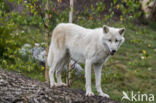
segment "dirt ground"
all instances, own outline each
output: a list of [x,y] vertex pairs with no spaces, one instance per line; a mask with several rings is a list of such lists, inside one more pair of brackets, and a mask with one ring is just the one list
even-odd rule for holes
[[85,96],[85,91],[76,89],[78,90],[76,90],[68,87],[57,87],[49,88],[49,85],[47,84],[22,75],[20,73],[12,72],[14,71],[9,71],[4,69],[0,69],[0,103],[120,103],[113,100],[98,96],[88,97]]

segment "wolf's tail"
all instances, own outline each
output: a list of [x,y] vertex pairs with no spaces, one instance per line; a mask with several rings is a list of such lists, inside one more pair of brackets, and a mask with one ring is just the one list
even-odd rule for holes
[[47,60],[47,61],[49,68],[52,64],[53,60],[53,54],[52,47],[50,45],[49,50]]

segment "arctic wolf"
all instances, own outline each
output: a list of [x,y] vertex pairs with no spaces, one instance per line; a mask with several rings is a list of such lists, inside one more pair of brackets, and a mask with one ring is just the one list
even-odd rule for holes
[[[125,29],[123,28],[115,28],[104,25],[103,27],[94,29],[89,29],[70,23],[62,23],[58,25],[57,25],[53,31],[51,42],[48,55],[48,64],[50,67],[49,73],[50,83],[50,87],[55,86],[66,85],[62,82],[61,77],[61,71],[66,64],[68,63],[70,58],[80,63],[85,63],[85,70],[86,86],[85,84],[86,90],[86,96],[92,96],[95,94],[92,92],[91,85],[91,69],[93,64],[94,68],[94,69],[96,81],[96,89],[100,96],[108,97],[110,96],[106,94],[102,91],[101,84],[101,75],[102,65],[106,62],[108,58],[116,52],[120,46],[124,41],[124,37],[123,37]],[[56,70],[56,75],[57,83],[55,82],[54,77],[54,73]]]

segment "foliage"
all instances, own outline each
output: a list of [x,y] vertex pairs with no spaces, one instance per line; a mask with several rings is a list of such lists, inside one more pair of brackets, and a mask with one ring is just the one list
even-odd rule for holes
[[[29,26],[38,26],[39,22],[37,21],[41,21],[40,17],[35,16],[25,17],[24,14],[20,14],[16,12],[7,12],[6,9],[2,9],[5,7],[5,3],[3,2],[1,2],[1,10],[2,10],[0,14],[1,19],[0,22],[1,26],[0,27],[0,65],[1,68],[5,68],[19,71],[20,72],[24,72],[27,74],[31,73],[30,72],[38,70],[39,71],[43,71],[42,69],[43,67],[38,65],[38,61],[37,63],[32,57],[28,55],[27,59],[20,54],[19,51],[20,51],[22,46],[26,43],[34,44],[34,42],[38,41],[42,42],[45,40],[41,40],[38,36],[38,34],[41,35],[41,31],[40,31],[36,29],[37,27],[33,28],[36,30],[32,31],[30,30]],[[45,76],[41,76],[43,79],[41,80],[45,80],[44,79],[43,77]],[[34,33],[37,35],[32,35],[32,33]],[[42,75],[44,74],[42,73],[41,73]]]
[[15,69],[19,71],[23,70],[30,71],[31,71],[31,70],[35,64],[31,64],[34,62],[30,61],[27,61],[26,63],[23,61],[19,52],[21,47],[25,42],[24,43],[24,38],[22,38],[22,35],[24,35],[24,33],[17,33],[19,32],[14,33],[11,31],[15,29],[8,26],[1,26],[0,29],[0,49],[1,47],[0,52],[0,61],[2,65],[0,65],[4,68],[13,69]]
[[[86,17],[88,16],[88,19],[92,20],[95,19],[101,19],[108,23],[110,22],[110,20],[114,19],[118,19],[118,21],[121,20],[119,21],[127,23],[129,22],[139,18],[141,15],[142,14],[141,9],[141,4],[139,0],[109,0],[111,1],[104,0],[100,1],[100,0],[96,2],[94,1],[90,2],[92,3],[96,3],[95,4],[91,4],[91,8],[90,6],[91,12],[90,12],[89,8],[84,7],[85,10],[82,12],[82,16],[87,16]],[[78,16],[81,16],[81,15],[78,14]]]
[[[27,54],[27,57],[20,54],[20,51],[22,47],[25,43],[30,43],[28,44],[34,45],[35,43],[39,43],[46,42],[44,38],[45,38],[45,31],[44,22],[46,21],[44,17],[42,17],[42,12],[40,12],[40,8],[36,7],[38,6],[42,7],[39,5],[37,0],[31,1],[32,2],[28,1],[23,2],[23,0],[16,0],[17,6],[21,4],[23,4],[26,8],[22,13],[16,12],[10,12],[9,9],[4,1],[0,1],[0,10],[1,8],[0,15],[0,25],[1,23],[0,32],[0,58],[0,67],[19,71],[31,76],[30,72],[32,73],[34,72],[38,74],[39,71],[41,75],[38,76],[41,77],[36,79],[39,79],[44,80],[43,76],[44,78],[43,72],[45,68],[46,67],[42,66],[35,60],[30,56],[32,54]],[[46,11],[50,13],[50,25],[49,29],[52,30],[59,22],[63,22],[68,21],[68,17],[67,12],[66,10],[60,14],[60,12],[56,12],[54,7],[52,11]],[[15,0],[10,0],[11,3]],[[44,0],[43,3],[45,3]]]

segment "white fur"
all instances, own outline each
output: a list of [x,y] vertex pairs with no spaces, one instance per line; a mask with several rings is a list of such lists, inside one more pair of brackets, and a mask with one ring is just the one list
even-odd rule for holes
[[[87,29],[77,25],[69,23],[61,23],[54,29],[51,44],[49,49],[48,60],[48,64],[50,67],[49,75],[50,77],[50,85],[52,86],[56,85],[54,78],[54,73],[56,70],[56,77],[58,84],[63,84],[61,79],[61,75],[60,74],[63,67],[68,61],[69,60],[68,56],[74,60],[80,63],[85,63],[85,68],[86,88],[86,95],[89,96],[95,95],[94,94],[91,89],[91,68],[94,64],[94,68],[96,80],[96,87],[98,94],[105,97],[109,97],[110,96],[104,93],[103,92],[101,86],[101,74],[102,66],[106,61],[109,57],[113,50],[117,51],[117,50],[123,42],[124,41],[123,32],[120,35],[119,31],[124,30],[122,31],[126,30],[122,28],[115,28],[106,26],[102,27],[102,28],[91,29]],[[109,31],[107,33],[104,29],[104,27]],[[117,38],[118,42],[114,42]],[[112,42],[109,41],[111,38]]]

